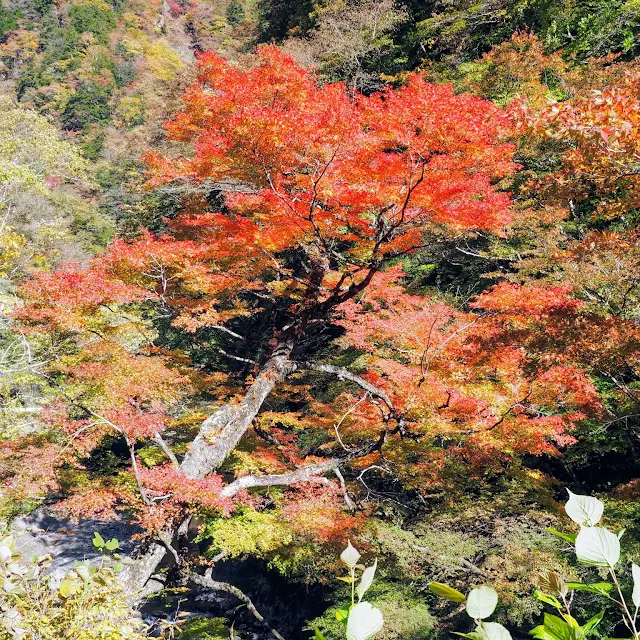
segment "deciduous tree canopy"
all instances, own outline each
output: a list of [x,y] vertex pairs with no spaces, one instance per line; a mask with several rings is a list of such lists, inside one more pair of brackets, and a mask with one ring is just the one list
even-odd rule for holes
[[[0,454],[0,517],[8,520],[41,504],[72,518],[131,519],[141,526],[136,561],[124,568],[124,587],[94,584],[96,599],[112,593],[116,615],[129,615],[129,604],[162,586],[224,591],[242,601],[258,622],[263,608],[215,574],[251,557],[250,570],[307,586],[336,605],[320,618],[329,638],[343,637],[349,586],[333,584],[340,557],[372,602],[350,603],[386,620],[381,640],[424,638],[452,629],[469,631],[464,620],[425,589],[462,603],[472,579],[493,584],[469,593],[489,595],[497,621],[521,628],[565,594],[562,579],[602,580],[576,564],[544,531],[563,528],[558,507],[566,485],[573,490],[568,513],[578,525],[576,505],[602,505],[586,493],[605,492],[607,527],[628,529],[630,561],[637,543],[640,395],[638,129],[637,2],[482,2],[323,0],[295,3],[266,0],[70,1],[10,0],[0,11],[0,103]],[[592,599],[572,612],[585,634],[601,622]],[[66,587],[47,600],[56,612],[76,604]],[[540,568],[558,570],[538,583],[545,596],[533,602],[529,596]],[[321,613],[312,606],[282,628],[300,631],[306,620]],[[29,612],[28,600],[4,586],[0,594]],[[178,613],[163,620],[166,633],[180,637]],[[76,568],[67,577],[77,588],[92,586]],[[14,556],[0,539],[0,570]],[[360,567],[349,537],[368,561]],[[601,636],[621,636],[612,625]],[[623,594],[632,583],[621,573]]]
[[[366,96],[350,96],[342,84],[318,86],[314,78],[275,48],[261,48],[257,65],[244,71],[209,53],[200,57],[198,81],[184,92],[185,108],[166,126],[170,138],[188,146],[177,156],[148,155],[150,185],[169,183],[185,192],[185,211],[169,223],[169,231],[161,236],[146,232],[133,242],[117,241],[87,268],[75,266],[35,276],[21,292],[28,303],[17,312],[24,323],[66,341],[67,353],[55,367],[68,391],[49,411],[49,419],[73,435],[72,449],[89,450],[110,429],[122,433],[129,445],[141,496],[141,519],[157,527],[185,513],[177,506],[194,503],[229,510],[228,499],[255,485],[317,481],[322,473],[348,464],[365,469],[383,456],[415,491],[442,484],[455,462],[497,468],[513,454],[549,452],[570,443],[574,423],[601,410],[597,394],[582,367],[584,348],[571,344],[588,317],[568,286],[545,288],[501,284],[478,298],[468,311],[405,291],[399,259],[429,245],[437,234],[454,237],[475,232],[501,234],[510,220],[510,195],[499,188],[500,180],[516,171],[508,115],[492,103],[411,77],[403,88]],[[219,405],[199,427],[183,458],[146,471],[136,471],[136,443],[160,438],[173,425],[179,406],[209,396]],[[253,468],[267,474],[266,479],[231,463],[224,468],[237,479],[225,486],[219,470],[257,419],[268,443],[248,447]],[[317,393],[314,386],[327,377],[344,381],[341,393]],[[208,356],[203,369],[189,356],[195,345]],[[173,346],[158,331],[159,322],[173,326]],[[218,194],[215,206],[205,199],[211,190]],[[307,407],[301,413],[277,405]]]

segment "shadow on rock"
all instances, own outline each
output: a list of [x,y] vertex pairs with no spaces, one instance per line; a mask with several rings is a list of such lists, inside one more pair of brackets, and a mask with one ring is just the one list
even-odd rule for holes
[[73,569],[74,563],[87,560],[91,561],[99,559],[101,555],[92,544],[94,533],[98,532],[105,540],[115,538],[119,541],[121,555],[129,555],[135,546],[131,539],[133,535],[143,532],[138,526],[125,520],[112,521],[108,522],[90,519],[75,523],[60,517],[44,508],[39,508],[27,516],[15,520],[10,529],[16,540],[16,549],[26,558],[50,554],[53,558],[52,571]]

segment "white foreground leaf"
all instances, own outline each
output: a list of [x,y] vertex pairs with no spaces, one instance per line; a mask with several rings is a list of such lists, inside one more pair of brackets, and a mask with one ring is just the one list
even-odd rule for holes
[[368,602],[360,602],[352,608],[348,618],[346,636],[347,640],[367,640],[381,631],[384,623],[382,614],[380,610],[374,607]]
[[568,516],[575,522],[581,526],[586,527],[594,527],[601,519],[604,509],[604,505],[601,501],[594,497],[575,494],[568,490],[569,495],[569,499],[565,506],[565,510]]
[[583,527],[577,537],[575,544],[576,554],[579,561],[586,564],[613,568],[618,561],[620,556],[620,543],[618,537],[614,534],[606,529],[601,527]]
[[501,624],[493,622],[483,622],[479,625],[478,630],[485,640],[512,640],[510,632]]
[[490,616],[494,611],[498,602],[498,594],[494,589],[488,586],[482,586],[472,590],[467,597],[466,610],[469,616],[474,619],[484,619]]
[[360,557],[360,553],[353,547],[349,539],[347,548],[341,553],[340,557],[343,562],[352,570],[357,564]]
[[373,565],[365,569],[362,575],[360,582],[356,587],[356,591],[358,595],[358,600],[361,601],[365,593],[369,589],[373,582],[374,577],[377,566],[377,558]]
[[640,608],[640,567],[634,563],[632,567],[633,587],[632,598],[633,603],[636,608]]

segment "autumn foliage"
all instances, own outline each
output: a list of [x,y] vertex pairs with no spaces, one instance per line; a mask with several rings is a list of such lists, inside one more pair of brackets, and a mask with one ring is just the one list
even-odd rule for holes
[[[21,291],[27,303],[16,314],[30,331],[45,333],[61,348],[52,372],[61,391],[47,418],[67,433],[61,462],[83,474],[83,461],[109,432],[122,435],[132,455],[122,481],[90,479],[91,485],[118,496],[113,504],[133,507],[150,530],[157,531],[199,508],[227,515],[269,473],[269,483],[308,486],[285,512],[313,524],[311,505],[344,492],[323,473],[342,467],[350,492],[358,493],[357,475],[376,464],[416,493],[447,485],[459,473],[498,471],[520,454],[554,454],[573,442],[574,425],[603,409],[589,375],[589,356],[579,336],[592,318],[575,285],[499,283],[464,307],[408,289],[401,261],[438,239],[503,236],[511,220],[511,200],[504,181],[515,173],[512,119],[494,103],[410,76],[404,86],[368,96],[351,95],[342,84],[322,84],[276,48],[263,47],[253,68],[244,71],[211,52],[200,56],[198,80],[183,93],[184,107],[165,127],[175,153],[147,155],[149,187],[174,189],[183,194],[183,209],[161,235],[143,231],[133,241],[117,240],[88,266],[70,265],[52,273],[36,273]],[[626,126],[617,111],[591,136],[594,144],[624,145]],[[162,465],[143,464],[137,452],[152,445],[164,451]],[[576,130],[568,106],[557,117],[559,130]]]

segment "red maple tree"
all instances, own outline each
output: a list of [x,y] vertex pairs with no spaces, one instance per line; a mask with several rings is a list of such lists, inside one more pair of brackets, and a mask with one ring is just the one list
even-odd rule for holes
[[[548,326],[561,329],[582,310],[567,288],[519,290],[516,284],[499,286],[466,311],[404,290],[401,260],[443,235],[453,237],[475,232],[502,234],[510,219],[510,196],[499,188],[500,180],[516,171],[507,114],[492,103],[410,76],[404,87],[369,96],[351,95],[342,84],[322,84],[276,48],[262,47],[255,67],[240,70],[212,52],[200,56],[198,81],[184,92],[184,109],[165,127],[176,153],[148,155],[150,184],[182,192],[183,209],[160,236],[143,231],[135,241],[117,240],[87,267],[72,265],[53,273],[37,273],[21,292],[27,302],[17,315],[35,331],[45,332],[61,346],[52,374],[66,390],[48,412],[49,420],[73,435],[66,455],[92,450],[109,431],[123,435],[128,446],[139,493],[103,499],[108,512],[116,499],[139,508],[142,522],[165,544],[153,544],[135,579],[143,584],[169,547],[178,523],[198,505],[228,513],[236,500],[251,500],[247,489],[272,485],[327,484],[326,472],[366,468],[381,459],[411,490],[443,482],[448,458],[496,467],[515,454],[552,452],[571,441],[571,425],[599,407],[595,390],[571,356],[536,343],[536,336]],[[169,462],[149,469],[140,468],[135,445],[152,441],[162,448]],[[256,436],[243,452],[253,463],[223,466],[253,424]],[[200,411],[214,404],[198,423],[180,417],[190,405]],[[327,389],[327,378],[342,381],[337,391]]]

